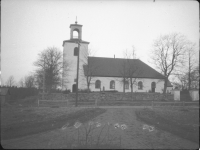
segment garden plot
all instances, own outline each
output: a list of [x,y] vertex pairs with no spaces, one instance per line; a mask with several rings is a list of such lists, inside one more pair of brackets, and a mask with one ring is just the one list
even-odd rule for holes
[[17,149],[26,148],[24,149],[33,148],[44,148],[48,149],[55,148],[53,149],[62,148],[109,148],[113,149],[115,148],[138,149],[195,149],[200,146],[196,143],[186,140],[168,132],[159,129],[155,126],[150,125],[144,122],[138,121],[136,117],[135,112],[142,109],[130,108],[109,108],[106,112],[88,121],[81,120],[79,119],[74,122],[73,127],[68,124],[63,124],[60,128],[47,132],[24,137],[11,140],[6,140],[2,142],[3,148],[19,148]]

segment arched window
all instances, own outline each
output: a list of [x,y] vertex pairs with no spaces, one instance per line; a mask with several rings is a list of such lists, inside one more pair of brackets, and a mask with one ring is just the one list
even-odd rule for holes
[[100,89],[101,85],[101,81],[100,80],[96,80],[95,84],[95,88],[98,89]]
[[110,82],[110,89],[115,89],[115,81],[113,80],[111,81]]
[[142,81],[139,81],[138,84],[138,90],[142,90],[143,89],[143,85]]
[[75,46],[74,51],[74,56],[78,56],[78,51],[79,51],[77,46],[76,48]]
[[125,81],[125,89],[129,89],[129,82],[127,81]]
[[73,30],[73,39],[78,39],[79,34],[79,30],[78,29],[74,29],[76,30]]

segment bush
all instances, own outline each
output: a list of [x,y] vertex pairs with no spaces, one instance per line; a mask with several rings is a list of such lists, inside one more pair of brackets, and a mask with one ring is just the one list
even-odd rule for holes
[[101,92],[108,92],[115,93],[119,91],[116,90],[106,90]]
[[69,94],[70,92],[70,90],[66,90],[68,89],[65,90],[61,93],[65,94]]
[[92,91],[89,89],[90,90],[86,89],[81,89],[80,88],[79,93],[87,93]]
[[62,90],[58,89],[52,89],[51,88],[50,93],[62,93]]
[[[20,88],[16,87],[7,87],[5,88],[9,88],[10,94],[10,98],[9,102],[13,102],[17,100],[23,99],[27,97],[38,95],[39,91],[38,89],[34,88],[28,88],[18,87]],[[5,87],[4,85],[3,87]]]

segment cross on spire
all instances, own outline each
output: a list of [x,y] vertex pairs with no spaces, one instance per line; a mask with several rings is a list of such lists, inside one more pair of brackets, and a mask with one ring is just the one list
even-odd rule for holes
[[76,18],[76,22],[75,22],[77,25],[77,15]]

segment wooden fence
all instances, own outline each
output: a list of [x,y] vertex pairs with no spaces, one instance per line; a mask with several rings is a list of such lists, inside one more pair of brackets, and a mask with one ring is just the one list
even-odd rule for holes
[[[125,100],[119,101],[114,100],[112,101],[99,101],[95,100],[93,101],[78,101],[78,106],[90,106],[94,107],[101,106],[143,106],[160,107],[164,107],[168,106],[177,107],[186,107],[184,106],[191,107],[199,107],[199,101],[197,102],[185,102],[179,101],[167,102],[149,101],[123,101]],[[75,106],[75,101],[61,100],[38,100],[38,106],[41,107],[49,107],[53,106],[66,107],[70,107]]]

